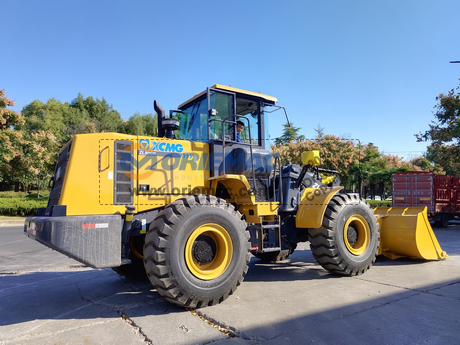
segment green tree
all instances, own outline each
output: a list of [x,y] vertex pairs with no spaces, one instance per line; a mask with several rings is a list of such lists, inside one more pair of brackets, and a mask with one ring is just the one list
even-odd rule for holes
[[442,167],[447,174],[460,175],[460,94],[454,91],[460,91],[460,85],[456,89],[452,89],[446,94],[441,93],[436,99],[437,103],[434,108],[436,109],[434,116],[435,120],[429,125],[429,129],[424,133],[419,133],[415,135],[418,141],[433,141],[428,147],[426,158]]
[[409,162],[412,164],[418,166],[423,170],[430,170],[430,169],[432,166],[431,162],[426,158],[422,156],[413,159]]
[[53,98],[49,99],[45,104],[37,99],[22,109],[22,114],[25,120],[25,130],[32,133],[40,131],[51,131],[62,146],[76,134],[105,131],[125,132],[124,126],[120,116],[105,100],[94,100],[91,96],[85,99],[80,93],[77,98],[73,101],[72,105],[67,102],[63,103]]
[[351,179],[350,184],[357,184],[358,193],[363,196],[364,194],[364,186],[367,180],[369,182],[370,177],[379,170],[378,164],[377,162],[381,155],[380,154],[377,147],[375,147],[373,143],[370,143],[366,145],[359,144],[356,148],[357,150],[357,158],[351,166],[349,172]]
[[125,122],[125,133],[134,135],[151,136],[157,136],[158,134],[157,115],[153,116],[150,114],[146,114],[142,115],[137,112],[131,116],[127,122]]
[[21,113],[25,121],[25,125],[23,129],[27,132],[34,133],[41,131],[51,131],[57,139],[62,139],[64,126],[65,121],[69,112],[69,104],[58,101],[52,98],[45,103],[38,100],[35,100],[23,108]]
[[396,172],[414,170],[421,170],[421,168],[405,161],[404,159],[398,156],[390,155],[379,152],[377,147],[372,143],[370,143],[361,147],[360,159],[358,163],[354,166],[352,171],[357,177],[354,182],[358,184],[358,190],[361,195],[367,197],[369,193],[372,199],[374,199],[376,194],[376,187],[378,186],[381,198],[383,199],[390,194],[391,186],[391,175]]
[[284,127],[282,136],[281,137],[275,138],[275,145],[286,144],[296,141],[304,140],[306,136],[302,135],[297,134],[301,129],[301,127],[295,127],[293,123],[287,124],[289,123],[286,123],[282,126]]
[[427,158],[423,156],[413,158],[410,162],[412,165],[420,167],[420,169],[424,171],[428,171],[432,172],[436,174],[445,174],[442,167],[438,164],[433,163],[432,161]]
[[314,128],[314,130],[316,133],[316,137],[320,139],[323,138],[324,134],[324,129],[326,128],[322,127],[321,126],[319,122],[316,128]]
[[94,100],[93,96],[89,96],[85,99],[81,93],[79,93],[76,99],[71,102],[70,107],[74,109],[78,109],[83,115],[85,120],[89,123],[94,123],[97,132],[117,132],[124,133],[124,125],[120,115],[117,111],[113,109],[112,105],[109,105],[105,99],[100,100],[98,99]]
[[63,144],[69,140],[75,135],[78,134],[93,133],[97,132],[95,123],[87,119],[84,113],[79,110],[75,108],[69,107],[66,114],[62,135],[63,140]]

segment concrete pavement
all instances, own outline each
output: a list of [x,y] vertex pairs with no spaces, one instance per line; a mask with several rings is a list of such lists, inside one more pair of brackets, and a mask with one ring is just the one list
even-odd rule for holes
[[251,259],[249,271],[236,293],[217,306],[190,311],[172,305],[159,296],[147,280],[129,281],[117,275],[110,269],[92,270],[23,236],[21,226],[0,228],[0,344],[111,344],[115,343],[132,344],[283,344],[287,343],[344,344],[356,343],[371,344],[460,344],[460,226],[457,222],[446,229],[434,229],[442,248],[451,256],[446,260],[429,262],[421,260],[401,259],[393,261],[380,258],[368,272],[358,277],[338,277],[329,274],[316,263],[307,245],[303,243],[288,260],[280,263],[264,263],[255,258]]

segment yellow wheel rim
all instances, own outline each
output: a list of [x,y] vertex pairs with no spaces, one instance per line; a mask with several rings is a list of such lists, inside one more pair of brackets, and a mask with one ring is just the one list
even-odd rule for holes
[[139,252],[136,248],[134,241],[134,236],[133,236],[131,237],[130,238],[130,248],[133,254],[140,259],[143,260],[143,254]]
[[223,227],[214,223],[207,223],[194,230],[188,239],[185,248],[185,256],[186,264],[191,273],[196,277],[203,280],[211,280],[216,278],[225,272],[231,262],[233,250],[232,242],[229,234]]
[[370,238],[370,229],[368,224],[366,220],[362,216],[358,215],[352,215],[347,221],[344,227],[343,232],[344,241],[346,246],[350,253],[357,256],[363,254],[369,246]]

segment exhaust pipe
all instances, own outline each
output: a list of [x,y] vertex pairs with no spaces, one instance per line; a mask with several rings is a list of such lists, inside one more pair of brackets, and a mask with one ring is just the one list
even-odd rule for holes
[[154,100],[154,110],[155,110],[157,114],[158,128],[158,137],[164,137],[165,135],[165,131],[163,127],[163,121],[165,114],[165,113],[162,107],[158,104],[156,100]]
[[179,127],[179,121],[173,118],[171,113],[169,118],[165,118],[165,113],[162,107],[154,99],[154,108],[157,113],[158,119],[158,137],[165,137],[171,139],[175,139],[174,129],[176,131]]

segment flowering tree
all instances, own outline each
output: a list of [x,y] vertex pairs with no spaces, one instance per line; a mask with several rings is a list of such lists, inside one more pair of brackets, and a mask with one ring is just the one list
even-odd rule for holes
[[39,174],[46,175],[49,171],[53,169],[54,161],[59,148],[57,140],[51,130],[42,130],[30,131],[20,113],[15,112],[7,107],[14,106],[14,102],[5,97],[5,90],[0,90],[0,178],[2,182],[11,185],[15,184],[15,189],[29,190],[30,186],[36,183]]
[[307,140],[292,142],[286,144],[276,145],[272,146],[272,152],[280,154],[282,164],[288,161],[294,164],[302,164],[301,155],[303,151],[320,150],[321,166],[330,169],[337,170],[338,174],[342,181],[347,181],[349,169],[352,164],[357,161],[358,157],[353,141],[332,135],[323,135],[321,138],[319,137],[314,140]]
[[30,133],[30,140],[28,140],[25,148],[25,152],[23,161],[27,163],[28,173],[32,174],[38,185],[38,197],[40,194],[40,181],[49,181],[49,180],[53,174],[55,162],[60,146],[55,136],[51,130],[43,131],[41,130],[34,133]]
[[0,180],[5,183],[11,182],[14,176],[17,173],[14,168],[15,161],[19,161],[22,156],[22,149],[24,142],[23,133],[15,129],[22,127],[24,121],[20,114],[6,107],[14,106],[14,100],[9,100],[5,95],[5,89],[0,90],[0,91]]
[[420,167],[405,161],[401,157],[390,155],[386,155],[379,152],[377,147],[371,143],[365,145],[343,138],[332,135],[324,135],[313,140],[291,142],[287,144],[276,145],[272,146],[272,152],[280,154],[282,164],[288,161],[294,164],[302,164],[301,157],[302,151],[319,150],[321,159],[321,166],[330,169],[337,170],[342,183],[347,189],[351,189],[353,185],[357,185],[357,189],[360,194],[366,197],[368,191],[374,198],[376,185],[378,185],[382,198],[385,196],[385,189],[391,188],[391,175],[395,172],[407,170],[421,170]]

